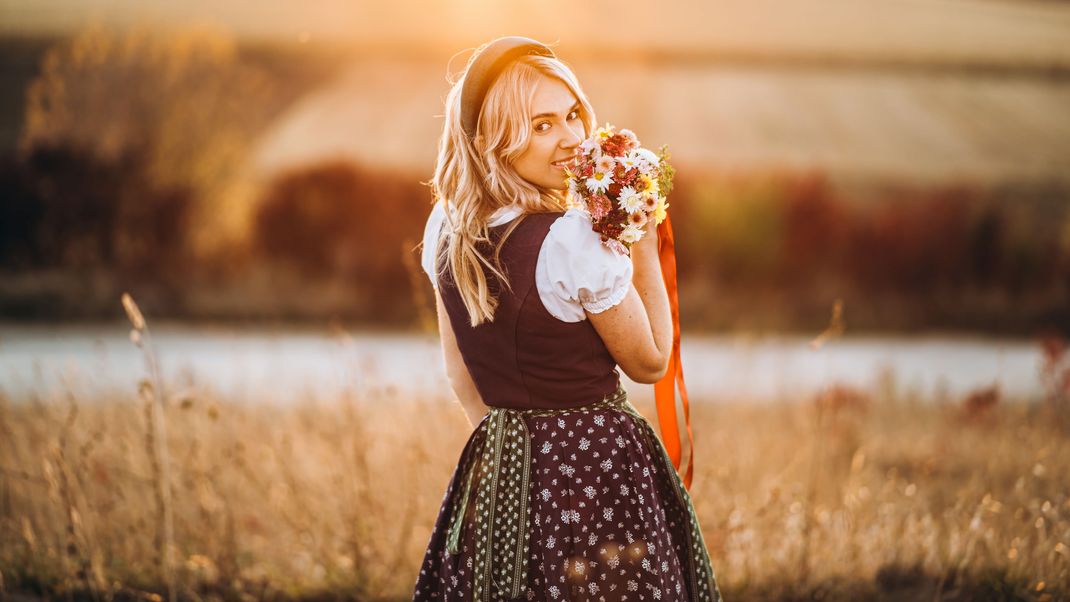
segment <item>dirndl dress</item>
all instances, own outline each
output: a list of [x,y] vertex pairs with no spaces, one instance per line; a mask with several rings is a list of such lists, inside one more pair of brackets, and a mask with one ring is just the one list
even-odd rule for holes
[[651,425],[628,401],[623,387],[612,396],[588,406],[566,410],[518,410],[492,408],[469,438],[445,494],[415,588],[413,601],[530,600],[607,601],[643,600],[720,602],[721,596],[691,499]]
[[[719,601],[721,596],[691,498],[650,423],[629,402],[614,360],[583,312],[607,308],[594,296],[573,317],[562,312],[537,284],[536,270],[561,280],[563,271],[589,269],[588,275],[572,274],[575,280],[605,278],[606,286],[587,284],[587,292],[605,289],[608,300],[614,288],[630,286],[630,261],[623,263],[604,246],[580,213],[527,214],[501,243],[498,254],[510,287],[494,287],[499,303],[493,320],[473,327],[443,259],[434,213],[425,228],[423,265],[438,290],[467,369],[489,410],[466,442],[447,487],[414,588],[413,601],[490,602],[518,600],[563,601]],[[504,220],[490,228],[490,238],[480,250],[488,257],[507,227]],[[553,265],[553,252],[564,259]]]

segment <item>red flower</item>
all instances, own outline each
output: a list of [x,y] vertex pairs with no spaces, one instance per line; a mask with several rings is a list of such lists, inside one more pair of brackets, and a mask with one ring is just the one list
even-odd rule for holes
[[611,155],[615,157],[624,156],[632,147],[632,142],[629,138],[618,133],[615,133],[606,139],[602,144],[603,153]]
[[590,201],[589,206],[589,210],[594,221],[603,219],[608,214],[612,208],[612,203],[609,198],[600,194],[593,197]]

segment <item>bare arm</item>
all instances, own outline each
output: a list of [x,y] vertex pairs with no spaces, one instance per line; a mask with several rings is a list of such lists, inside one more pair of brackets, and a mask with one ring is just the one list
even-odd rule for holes
[[586,312],[588,318],[603,340],[614,359],[629,378],[640,383],[656,383],[666,373],[672,350],[672,323],[671,310],[658,255],[657,236],[654,220],[649,220],[643,239],[630,247],[633,266],[632,286],[622,301],[614,307],[599,313]]
[[438,291],[435,291],[438,323],[442,349],[448,378],[452,389],[473,428],[482,420],[488,409],[481,397],[462,358],[451,324]]

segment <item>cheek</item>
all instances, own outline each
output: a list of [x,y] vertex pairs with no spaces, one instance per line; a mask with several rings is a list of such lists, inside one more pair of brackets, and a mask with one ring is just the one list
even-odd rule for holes
[[526,149],[517,160],[516,165],[521,171],[531,174],[539,173],[553,170],[553,167],[549,163],[556,157],[553,142],[546,139],[535,139],[533,138]]
[[549,163],[560,153],[556,152],[555,145],[549,140],[541,141],[538,154],[539,159],[545,166],[549,167]]

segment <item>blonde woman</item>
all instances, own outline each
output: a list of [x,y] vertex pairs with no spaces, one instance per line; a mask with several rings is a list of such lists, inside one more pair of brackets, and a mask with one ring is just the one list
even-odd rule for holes
[[595,114],[572,71],[547,46],[525,37],[504,37],[480,46],[447,96],[444,125],[432,187],[436,201],[425,227],[422,263],[436,291],[440,337],[450,384],[474,428],[446,491],[415,587],[414,601],[440,600],[720,600],[720,594],[690,498],[650,424],[628,402],[617,367],[635,382],[652,383],[664,376],[673,344],[670,307],[658,259],[654,220],[630,256],[617,255],[601,243],[584,211],[566,206],[565,168],[595,125]]

